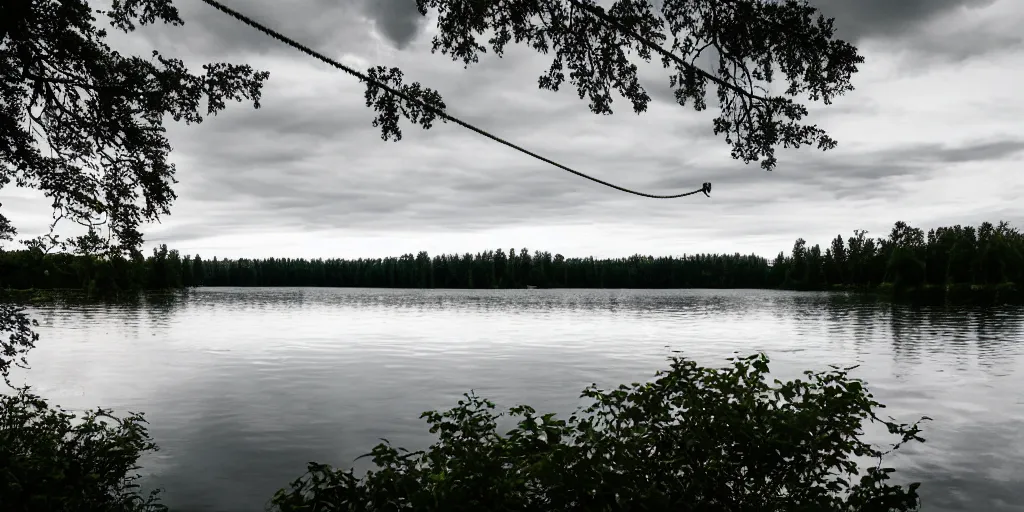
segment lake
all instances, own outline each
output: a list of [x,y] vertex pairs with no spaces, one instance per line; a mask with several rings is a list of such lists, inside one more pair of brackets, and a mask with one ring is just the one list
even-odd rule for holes
[[123,305],[41,305],[34,308],[42,337],[29,359],[33,369],[17,375],[55,403],[73,409],[99,406],[145,412],[160,451],[144,462],[149,484],[165,487],[164,502],[177,511],[259,511],[275,491],[303,473],[308,460],[349,467],[383,437],[408,448],[423,448],[431,441],[419,414],[427,409],[448,408],[471,389],[505,407],[525,402],[544,412],[570,413],[579,403],[579,392],[590,383],[608,386],[648,379],[674,350],[705,364],[720,366],[734,353],[767,352],[777,377],[792,378],[804,370],[860,364],[854,372],[899,421],[910,422],[925,414],[935,419],[923,425],[927,444],[910,446],[892,461],[900,481],[921,481],[925,511],[1024,511],[1024,312],[1019,306],[971,307],[897,305],[852,295],[751,290],[449,290],[210,288]]

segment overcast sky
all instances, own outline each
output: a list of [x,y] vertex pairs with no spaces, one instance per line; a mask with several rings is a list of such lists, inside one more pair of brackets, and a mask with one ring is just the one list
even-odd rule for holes
[[[1024,228],[1024,101],[1019,92],[1024,81],[1024,2],[1013,0],[816,0],[825,13],[835,17],[841,36],[855,43],[867,60],[853,80],[856,90],[827,107],[813,106],[811,121],[827,129],[841,143],[835,151],[783,150],[772,174],[730,158],[728,144],[712,134],[712,112],[698,113],[674,104],[660,63],[641,70],[653,100],[647,113],[637,116],[622,99],[614,116],[594,116],[570,87],[558,93],[538,90],[535,82],[551,60],[524,48],[514,48],[502,59],[489,54],[469,69],[429,50],[432,26],[415,11],[415,0],[227,0],[223,2],[359,70],[377,64],[402,67],[407,77],[439,91],[454,115],[576,169],[628,187],[664,194],[692,190],[707,180],[714,184],[711,200],[701,195],[675,200],[653,200],[626,195],[555,169],[450,123],[427,131],[405,124],[402,142],[383,142],[363,98],[364,86],[352,77],[297,52],[195,0],[177,0],[185,26],[148,29],[115,38],[116,47],[142,54],[155,47],[196,67],[215,60],[252,64],[271,73],[259,111],[240,104],[198,126],[171,126],[170,133],[180,182],[171,216],[145,230],[148,246],[159,243],[207,257],[377,257],[426,250],[432,254],[527,247],[570,255],[625,256],[636,253],[661,255],[703,252],[753,252],[768,256],[790,249],[797,236],[825,246],[832,237],[860,228],[881,237],[900,219],[919,227],[1007,220]],[[6,190],[2,202],[23,237],[42,230],[49,217],[46,204]]]

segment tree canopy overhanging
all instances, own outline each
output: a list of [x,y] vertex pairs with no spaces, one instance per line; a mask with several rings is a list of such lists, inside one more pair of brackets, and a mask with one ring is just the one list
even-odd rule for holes
[[[195,123],[224,109],[228,100],[251,100],[258,108],[261,88],[269,74],[244,65],[213,63],[204,65],[202,73],[191,73],[180,60],[153,51],[149,58],[122,55],[106,44],[107,30],[98,27],[96,13],[107,16],[113,29],[130,32],[138,26],[160,22],[177,25],[183,24],[170,0],[115,0],[108,11],[95,10],[84,0],[23,0],[5,3],[1,12],[5,21],[0,56],[0,188],[12,184],[39,190],[52,200],[55,221],[63,219],[89,226],[106,226],[111,251],[136,251],[142,242],[140,224],[167,214],[174,198],[175,166],[167,161],[171,147],[165,135],[165,119]],[[0,236],[10,241],[17,232],[6,217],[0,216]]]
[[[794,98],[826,102],[852,89],[850,79],[863,59],[852,45],[834,38],[833,24],[804,1],[766,2],[751,0],[664,0],[658,10],[645,0],[618,0],[606,9],[589,0],[416,0],[420,13],[436,12],[437,30],[432,49],[470,66],[489,50],[500,57],[509,43],[523,44],[553,57],[550,68],[538,78],[539,88],[557,91],[568,81],[596,114],[611,114],[616,94],[625,98],[637,114],[646,110],[651,98],[638,81],[636,59],[661,58],[678,103],[705,110],[709,83],[716,88],[721,111],[713,127],[731,145],[733,157],[771,169],[776,165],[775,148],[811,145],[827,150],[837,143],[820,128],[802,123],[808,108]],[[96,15],[104,15],[113,29],[128,32],[148,23],[184,24],[171,0],[112,0],[109,10],[95,10],[84,0],[24,0],[5,3],[0,11],[5,21],[0,46],[0,188],[10,185],[39,189],[52,200],[56,218],[107,229],[108,250],[132,252],[142,244],[141,224],[167,214],[172,203],[175,168],[167,159],[171,147],[165,135],[165,119],[195,123],[224,109],[228,101],[250,101],[258,108],[261,89],[270,74],[242,64],[208,63],[200,74],[189,71],[180,60],[154,52],[148,58],[121,55],[110,47]],[[404,117],[427,128],[435,119],[375,86],[367,85],[366,101],[379,113],[374,121],[384,139],[401,140],[400,120]],[[401,70],[372,67],[368,72],[428,103],[445,108],[439,93],[416,83],[404,86]],[[0,212],[0,236],[12,241],[17,229]],[[706,72],[693,62],[710,51],[718,68]],[[770,95],[766,86],[781,76],[788,86],[782,95]]]
[[[468,66],[475,63],[487,49],[500,56],[509,42],[526,44],[540,53],[554,55],[549,70],[538,78],[539,88],[557,91],[568,79],[595,114],[611,114],[615,93],[627,99],[636,113],[645,112],[651,99],[639,82],[634,55],[648,62],[656,55],[670,74],[668,78],[678,104],[704,111],[709,81],[716,87],[721,113],[714,121],[714,134],[724,134],[733,156],[746,162],[761,160],[763,169],[770,170],[776,165],[775,148],[815,145],[822,149],[834,148],[837,142],[816,126],[800,123],[808,112],[806,106],[792,99],[801,96],[828,104],[837,96],[853,89],[850,79],[863,59],[853,45],[834,38],[833,20],[818,14],[806,1],[714,0],[661,0],[660,13],[649,0],[616,0],[607,10],[590,0],[502,0],[487,2],[468,0],[416,0],[421,14],[436,11],[438,34],[433,37],[432,49]],[[699,68],[694,62],[710,50],[717,65],[711,72]],[[771,95],[767,86],[780,75],[788,85],[782,95]]]

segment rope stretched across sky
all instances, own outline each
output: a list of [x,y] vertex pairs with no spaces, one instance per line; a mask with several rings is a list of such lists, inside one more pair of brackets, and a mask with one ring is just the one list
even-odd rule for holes
[[706,181],[699,189],[685,193],[670,195],[656,195],[633,190],[616,185],[575,170],[510,142],[454,117],[442,110],[407,95],[402,92],[311,49],[289,38],[214,0],[202,0],[203,2],[264,33],[306,54],[384,90],[406,101],[431,111],[445,119],[534,158],[583,178],[620,191],[638,196],[657,199],[669,199],[685,197],[702,192],[708,197],[712,185]]

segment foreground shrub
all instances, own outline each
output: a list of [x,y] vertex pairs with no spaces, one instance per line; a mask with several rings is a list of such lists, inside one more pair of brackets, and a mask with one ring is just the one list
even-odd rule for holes
[[155,492],[145,495],[138,489],[138,459],[142,454],[156,449],[149,436],[142,415],[132,414],[120,419],[101,409],[87,412],[78,417],[58,407],[52,407],[46,401],[24,389],[17,389],[15,394],[0,394],[0,510],[7,512],[95,511],[114,512],[162,511],[167,509],[158,504]]
[[[893,469],[882,467],[882,457],[908,441],[921,441],[918,424],[900,424],[877,417],[876,410],[882,407],[847,368],[805,373],[802,380],[768,382],[768,357],[757,355],[733,359],[726,369],[705,368],[683,358],[672,358],[669,370],[657,374],[655,381],[606,391],[590,386],[581,395],[591,403],[563,421],[552,414],[539,415],[529,406],[512,407],[507,413],[518,425],[505,435],[498,434],[494,404],[471,393],[450,411],[423,413],[438,441],[425,451],[410,452],[384,441],[367,455],[377,467],[360,478],[350,471],[311,462],[307,473],[274,495],[270,506],[281,512],[316,511],[467,511],[554,510],[607,511],[615,510],[760,511],[903,511],[919,509],[918,483],[904,487],[888,483]],[[867,422],[883,425],[897,441],[885,451],[860,439]]]

